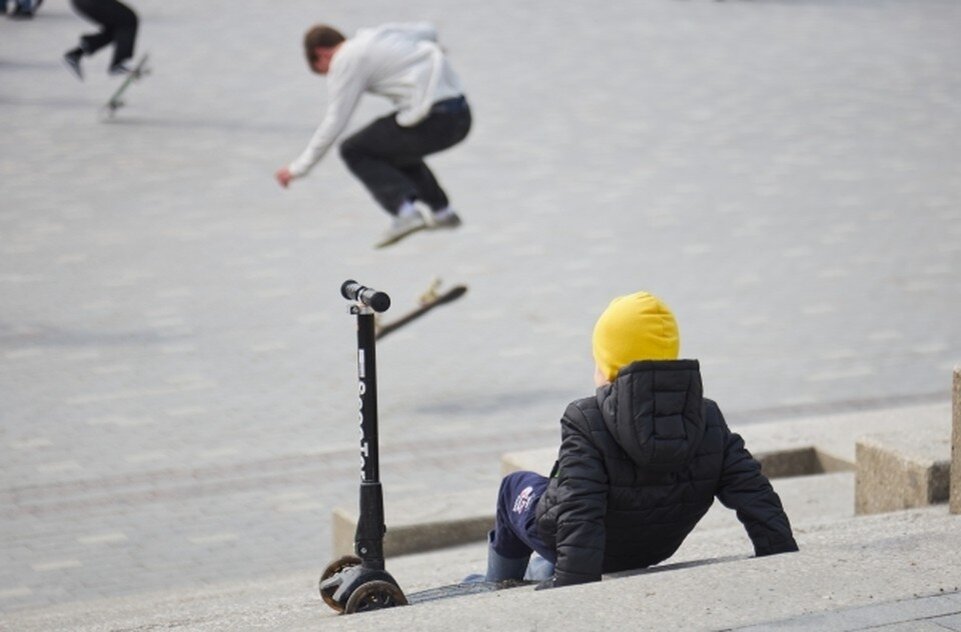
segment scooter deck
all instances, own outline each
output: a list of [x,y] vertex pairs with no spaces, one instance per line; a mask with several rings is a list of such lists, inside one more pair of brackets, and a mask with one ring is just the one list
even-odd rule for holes
[[413,605],[436,600],[497,591],[531,585],[537,583],[520,580],[507,580],[498,582],[489,581],[457,583],[416,592],[407,595],[408,604]]

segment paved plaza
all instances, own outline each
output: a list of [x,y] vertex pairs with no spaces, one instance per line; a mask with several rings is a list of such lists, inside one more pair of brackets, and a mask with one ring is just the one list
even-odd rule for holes
[[[948,400],[952,367],[961,361],[961,38],[961,4],[947,0],[662,0],[603,4],[540,0],[370,2],[129,0],[141,16],[140,52],[149,51],[154,73],[128,92],[128,106],[106,123],[97,116],[117,81],[106,76],[107,51],[85,61],[86,81],[77,82],[59,60],[88,26],[62,0],[48,0],[33,21],[0,20],[0,611],[294,572],[316,575],[328,561],[331,508],[355,502],[358,477],[354,325],[338,287],[349,277],[391,293],[398,314],[436,277],[471,286],[467,296],[384,340],[378,348],[382,462],[389,521],[390,499],[488,487],[495,498],[500,452],[551,445],[565,403],[591,391],[590,327],[612,296],[642,289],[653,291],[675,309],[681,330],[683,356],[701,359],[707,395],[718,400],[732,426],[817,412]],[[305,27],[326,20],[350,32],[363,25],[424,19],[436,22],[473,107],[476,124],[466,143],[432,160],[466,225],[457,232],[419,234],[383,252],[370,248],[388,222],[333,152],[308,178],[282,191],[271,175],[300,152],[324,112],[324,81],[308,73],[300,47]],[[386,104],[368,96],[351,125],[386,111]]]

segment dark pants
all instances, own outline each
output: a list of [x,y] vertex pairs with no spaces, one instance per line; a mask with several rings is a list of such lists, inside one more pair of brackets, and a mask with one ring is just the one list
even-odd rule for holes
[[353,174],[359,178],[378,203],[393,216],[405,201],[420,200],[436,211],[448,207],[449,199],[424,161],[424,157],[455,145],[467,136],[471,125],[471,112],[463,97],[436,103],[426,118],[414,127],[403,127],[397,123],[394,114],[377,119],[345,140],[340,147],[341,156]]
[[555,551],[547,547],[539,536],[536,523],[536,510],[537,504],[547,487],[549,480],[545,477],[530,471],[522,471],[513,473],[503,478],[498,496],[494,533],[490,543],[495,552],[504,557],[515,559],[527,557],[534,551],[553,564],[556,560]]
[[[22,14],[31,12],[35,8],[33,5],[32,0],[13,0],[15,11]],[[3,0],[2,7],[3,5],[3,12],[6,13],[8,5],[11,0]]]
[[115,65],[133,57],[138,21],[137,15],[128,7],[117,0],[71,0],[76,11],[102,27],[99,32],[81,36],[80,47],[86,55],[91,55],[111,43],[115,44],[111,65]]

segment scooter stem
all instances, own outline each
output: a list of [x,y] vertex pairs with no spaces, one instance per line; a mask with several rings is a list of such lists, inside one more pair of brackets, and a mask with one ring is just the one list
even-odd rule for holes
[[355,553],[361,558],[364,567],[380,570],[384,569],[383,539],[386,532],[382,488],[379,478],[378,416],[376,384],[376,362],[374,316],[372,307],[357,303],[350,310],[357,315],[359,419],[360,431],[360,450],[362,466],[360,492],[359,517],[355,538]]

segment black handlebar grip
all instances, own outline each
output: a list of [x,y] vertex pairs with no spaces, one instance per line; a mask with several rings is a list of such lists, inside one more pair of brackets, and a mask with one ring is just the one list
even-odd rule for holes
[[371,308],[377,312],[385,312],[390,306],[391,302],[390,298],[386,293],[366,287],[353,280],[346,280],[341,287],[341,294],[346,299],[359,302]]

